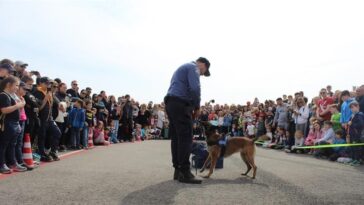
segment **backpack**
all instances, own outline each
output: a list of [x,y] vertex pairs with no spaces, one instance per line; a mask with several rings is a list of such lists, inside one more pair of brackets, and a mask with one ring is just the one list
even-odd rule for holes
[[[1,109],[0,111],[0,131],[3,132],[4,132],[5,126],[5,122],[6,114],[2,113],[1,114]],[[1,92],[0,94],[5,94],[8,98],[10,101],[11,103],[11,100],[9,96],[9,95],[4,92]]]
[[[191,150],[192,156],[192,167],[198,169],[202,168],[209,154],[207,149],[207,145],[203,142],[193,142],[192,147],[192,152]],[[223,157],[220,157],[218,160],[215,168],[219,169],[223,168]],[[209,168],[209,167],[210,166],[206,167]]]

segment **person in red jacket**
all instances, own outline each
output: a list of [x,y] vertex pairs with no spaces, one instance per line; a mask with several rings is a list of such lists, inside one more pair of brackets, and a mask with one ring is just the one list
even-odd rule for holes
[[322,90],[321,88],[320,95],[321,99],[318,102],[318,115],[320,119],[321,122],[326,121],[330,121],[331,119],[331,115],[330,111],[329,106],[330,105],[334,103],[334,101],[332,97],[328,96],[327,90],[324,87]]

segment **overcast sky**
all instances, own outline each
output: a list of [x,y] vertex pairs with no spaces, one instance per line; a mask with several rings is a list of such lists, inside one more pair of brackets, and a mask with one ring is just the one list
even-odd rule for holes
[[211,78],[201,77],[203,102],[214,98],[219,103],[244,103],[257,97],[262,101],[267,98],[274,99],[284,93],[291,94],[302,89],[309,98],[317,94],[320,88],[330,84],[336,89],[352,89],[353,85],[364,84],[364,1],[322,1],[318,0],[295,1],[291,0],[283,1],[242,1],[185,0],[181,1],[163,0],[108,0],[38,1],[0,0],[0,58],[9,58],[15,60],[22,60],[30,64],[28,70],[37,70],[52,78],[59,77],[69,84],[70,80],[77,79],[81,88],[91,86],[95,91],[106,90],[109,94],[122,95],[128,93],[141,102],[152,100],[160,103],[167,91],[172,73],[182,64],[196,59],[200,56],[206,56],[211,62]]

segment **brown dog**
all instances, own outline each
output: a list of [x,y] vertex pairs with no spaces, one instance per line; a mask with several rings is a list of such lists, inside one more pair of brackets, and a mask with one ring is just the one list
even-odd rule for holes
[[[246,137],[233,137],[228,140],[226,144],[224,156],[222,157],[226,158],[230,156],[235,153],[240,152],[241,158],[245,163],[247,167],[247,171],[241,175],[246,176],[253,168],[253,179],[255,179],[256,175],[257,168],[254,161],[255,153],[255,145],[254,140],[250,139]],[[206,133],[207,137],[208,149],[209,155],[202,168],[200,171],[200,173],[204,172],[209,163],[210,165],[209,173],[203,178],[209,178],[212,174],[218,160],[221,154],[222,149],[217,142],[221,139],[221,135],[216,132],[211,133]]]

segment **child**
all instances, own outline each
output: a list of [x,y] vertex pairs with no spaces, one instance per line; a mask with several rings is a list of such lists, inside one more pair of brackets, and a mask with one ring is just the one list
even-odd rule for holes
[[248,122],[247,131],[248,137],[252,139],[255,137],[255,128],[254,124],[250,121]]
[[223,118],[222,133],[226,133],[225,134],[229,133],[232,123],[233,118],[231,114],[230,115],[230,111],[227,111]]
[[94,144],[97,145],[104,145],[106,146],[110,144],[108,143],[110,142],[106,141],[105,140],[104,123],[101,121],[99,121],[95,129],[94,130]]
[[[331,149],[331,154],[329,156],[330,161],[335,161],[339,158],[341,157],[345,157],[346,156],[345,149],[344,147],[336,147]],[[332,143],[333,144],[346,144],[346,140],[343,138],[343,134],[342,130],[338,130],[335,132],[336,136]]]
[[[28,165],[24,163],[23,158],[22,147],[23,149],[23,141],[24,133],[25,123],[27,119],[26,113],[24,108],[20,108],[22,109],[19,109],[20,115],[20,119],[19,123],[20,125],[21,131],[17,137],[16,141],[15,150],[15,157],[18,164],[25,167],[29,170],[33,169],[30,167],[28,167]],[[20,83],[19,88],[16,94],[16,98],[15,99],[17,103],[20,103],[26,93],[25,87],[25,83],[21,82]]]
[[[20,116],[19,109],[24,108],[25,102],[23,98],[21,98],[20,102],[16,102],[13,97],[16,93],[18,89],[19,83],[19,79],[11,76],[2,80],[0,84],[0,90],[3,90],[0,94],[0,109],[1,113],[0,128],[0,174],[10,174],[14,171],[17,172],[22,172],[27,171],[27,168],[20,165],[16,161],[14,153],[16,141],[17,136],[21,133],[19,122],[19,118]],[[9,155],[9,159],[10,169],[6,164],[5,158],[5,154]]]
[[157,127],[155,123],[152,127],[152,128],[149,133],[150,133],[150,134],[152,137],[152,139],[159,139],[160,137],[161,132]]
[[93,130],[95,125],[94,120],[94,116],[95,114],[93,110],[92,109],[92,103],[91,101],[87,101],[85,105],[86,106],[85,119],[85,125],[83,131],[83,138],[84,140],[83,145],[87,150],[88,146],[88,142],[89,136],[93,136]]
[[[331,144],[335,138],[335,133],[332,127],[332,123],[330,121],[326,121],[324,122],[323,133],[323,137],[320,139],[316,139],[315,144],[316,145],[324,145]],[[325,149],[316,149],[314,152],[314,156],[317,157],[327,157],[331,154],[331,150],[329,149],[323,148]]]
[[305,141],[305,145],[308,146],[313,146],[317,140],[321,139],[323,134],[321,130],[321,126],[318,121],[314,121],[309,133]]
[[85,123],[85,112],[83,108],[82,110],[83,105],[83,101],[81,99],[77,99],[72,110],[70,111],[69,116],[69,121],[68,119],[69,126],[71,129],[71,149],[77,149],[77,150],[81,149],[80,144],[80,133],[84,127]]
[[[359,104],[357,101],[354,101],[349,104],[351,111],[353,114],[348,124],[349,128],[349,134],[346,139],[347,143],[353,143],[351,144],[359,143],[363,143],[364,141],[363,137],[364,121],[364,115],[360,110]],[[350,164],[354,166],[360,165],[363,161],[363,157],[364,151],[362,146],[358,146],[356,147],[350,147],[349,150],[352,160]]]
[[286,152],[291,153],[302,153],[300,149],[298,149],[298,148],[303,146],[304,144],[304,132],[301,130],[297,130],[295,133],[295,141],[294,146],[291,147],[291,149],[287,149]]
[[275,137],[273,139],[272,143],[267,146],[274,149],[282,149],[287,145],[286,130],[282,127],[278,127],[276,133]]
[[334,104],[330,106],[330,111],[332,115],[331,117],[331,121],[333,125],[333,128],[335,132],[342,129],[341,126],[340,122],[341,114],[338,110],[338,105],[336,104]]
[[335,133],[332,127],[333,127],[333,123],[332,125],[331,121],[326,121],[324,122],[323,133],[323,137],[321,139],[317,139],[315,143],[316,144],[325,145],[323,144],[328,144],[333,141],[333,140],[335,137]]
[[117,130],[115,128],[115,124],[117,124],[113,121],[111,121],[109,125],[109,135],[110,143],[115,144],[119,143],[118,139],[117,138]]
[[144,131],[143,131],[141,126],[140,124],[136,124],[136,128],[134,130],[133,135],[133,139],[134,137],[133,142],[135,138],[136,142],[137,141],[139,142],[143,140],[144,140]]
[[232,124],[231,135],[233,137],[239,136],[239,130],[237,128],[236,124]]

